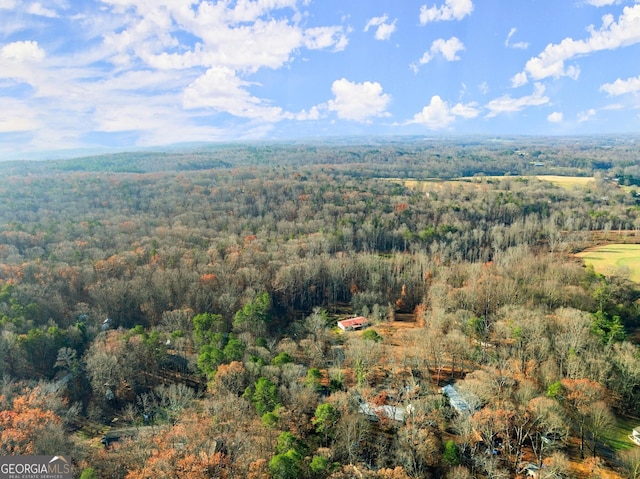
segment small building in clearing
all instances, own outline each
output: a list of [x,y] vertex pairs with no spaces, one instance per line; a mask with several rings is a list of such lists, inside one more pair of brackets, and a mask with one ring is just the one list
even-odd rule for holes
[[640,446],[640,427],[639,427],[632,429],[632,434],[628,436],[630,440],[634,442],[635,444]]
[[440,389],[441,393],[448,398],[450,406],[459,414],[470,414],[479,408],[473,403],[477,403],[477,398],[474,398],[470,395],[463,395],[453,384],[448,384]]
[[401,406],[382,405],[378,406],[367,403],[362,403],[359,407],[359,412],[366,415],[373,421],[378,421],[381,417],[394,420],[400,422],[404,422],[407,415],[411,414],[414,408],[410,403],[406,408]]
[[357,317],[343,320],[336,322],[339,328],[344,331],[349,331],[363,329],[369,325],[368,321],[365,317],[359,316],[361,317]]

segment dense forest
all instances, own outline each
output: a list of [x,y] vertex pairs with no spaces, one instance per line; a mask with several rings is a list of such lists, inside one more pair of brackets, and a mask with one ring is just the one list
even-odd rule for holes
[[[640,447],[617,447],[611,437],[618,424],[640,426],[640,288],[623,269],[602,275],[573,256],[577,251],[602,243],[640,243],[640,152],[637,137],[510,138],[400,138],[338,139],[326,142],[207,145],[60,160],[0,162],[0,455],[70,454],[76,478],[414,478],[607,477],[640,477]],[[362,331],[340,331],[337,320],[363,315],[372,325]],[[569,188],[544,179],[544,174],[594,179]]]

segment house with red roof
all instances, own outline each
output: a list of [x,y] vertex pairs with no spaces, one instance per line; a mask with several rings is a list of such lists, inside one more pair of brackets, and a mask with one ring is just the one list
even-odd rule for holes
[[364,317],[360,316],[361,317],[357,317],[343,320],[336,322],[339,328],[344,331],[350,331],[362,329],[368,326],[369,324],[368,320]]

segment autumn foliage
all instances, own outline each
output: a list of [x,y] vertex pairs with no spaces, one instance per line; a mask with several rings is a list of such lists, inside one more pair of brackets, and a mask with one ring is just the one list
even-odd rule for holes
[[[0,455],[37,455],[49,452],[59,445],[58,441],[62,434],[62,420],[50,407],[47,402],[56,399],[42,387],[34,387],[20,391],[11,398],[0,396]],[[67,451],[57,451],[61,453]]]

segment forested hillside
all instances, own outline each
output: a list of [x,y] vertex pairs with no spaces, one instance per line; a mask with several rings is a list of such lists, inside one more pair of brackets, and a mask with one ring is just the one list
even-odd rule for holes
[[[613,242],[640,243],[639,154],[636,137],[617,138],[542,138],[425,140],[420,138],[379,138],[356,142],[224,145],[38,162],[0,162],[0,454],[71,454],[76,477],[125,478],[423,478],[522,477],[536,466],[541,477],[640,477],[640,454],[627,436],[640,422],[639,288],[623,269],[600,275],[572,255],[592,245]],[[340,331],[335,321],[363,315],[372,325],[363,331]],[[593,181],[560,186],[542,176],[591,177]],[[452,384],[467,408],[459,411],[440,388]]]

